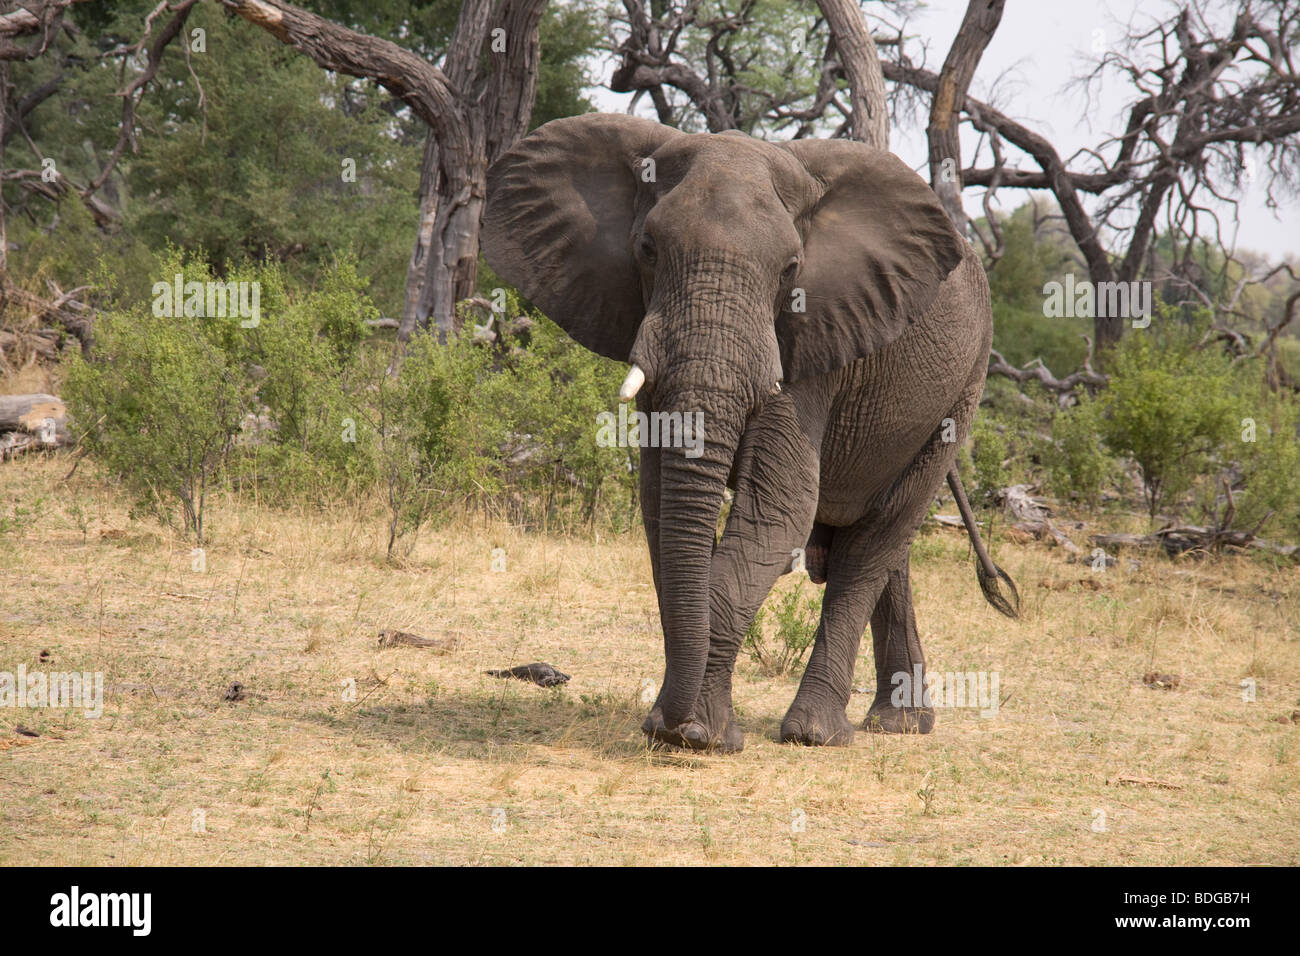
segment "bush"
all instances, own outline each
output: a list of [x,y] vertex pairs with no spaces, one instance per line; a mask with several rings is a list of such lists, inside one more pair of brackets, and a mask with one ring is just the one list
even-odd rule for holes
[[318,290],[292,296],[286,289],[286,278],[278,266],[232,269],[230,277],[261,281],[263,318],[256,328],[244,329],[227,343],[260,405],[261,430],[246,443],[238,460],[240,480],[266,485],[276,498],[321,501],[337,495],[358,495],[378,477],[371,435],[359,426],[365,421],[378,358],[364,347],[371,334],[364,321],[378,314],[365,293],[365,279],[359,276],[351,258],[343,257],[323,276]]
[[1009,479],[1009,474],[1002,464],[1011,457],[1010,445],[1005,435],[1005,427],[994,420],[992,415],[979,415],[971,427],[971,449],[970,456],[974,477],[972,492],[978,499],[991,499],[1000,488],[1012,483]]
[[1111,382],[1107,389],[1056,415],[1043,454],[1052,485],[1058,494],[1075,495],[1094,508],[1103,487],[1117,475],[1116,455],[1132,460],[1141,477],[1147,511],[1152,520],[1162,511],[1174,516],[1189,511],[1207,526],[1251,531],[1267,520],[1291,533],[1300,527],[1300,496],[1295,481],[1300,469],[1300,410],[1291,395],[1268,393],[1262,382],[1258,363],[1237,361],[1216,348],[1201,348],[1197,324],[1176,322],[1169,307],[1160,306],[1161,325],[1127,334],[1110,358]]
[[1152,519],[1167,504],[1176,509],[1199,475],[1216,470],[1226,446],[1234,439],[1243,414],[1239,396],[1243,383],[1226,356],[1213,351],[1193,349],[1193,336],[1174,328],[1161,334],[1129,333],[1114,352],[1112,381],[1101,397],[1100,433],[1113,452],[1133,458],[1141,473],[1148,512]]
[[[228,265],[226,280],[258,283],[260,321],[190,315],[160,316],[125,293],[98,328],[99,342],[90,363],[76,359],[68,369],[67,398],[91,452],[165,521],[178,503],[186,526],[202,539],[207,494],[216,482],[254,485],[274,501],[319,503],[345,496],[354,501],[377,494],[387,512],[388,550],[435,515],[449,516],[467,509],[490,510],[517,522],[561,529],[603,521],[624,527],[635,512],[632,450],[598,445],[596,414],[612,405],[624,371],[617,364],[588,353],[538,314],[520,322],[518,301],[507,298],[504,315],[515,316],[491,346],[476,338],[472,322],[443,345],[427,334],[410,341],[396,376],[390,374],[391,346],[375,341],[365,321],[376,314],[354,262],[343,256],[310,291],[293,289],[279,266]],[[168,286],[178,272],[186,283],[213,278],[201,259],[188,261],[172,251],[155,266]]]
[[[125,483],[141,506],[169,520],[171,498],[180,504],[185,528],[203,544],[206,499],[228,457],[251,398],[227,345],[238,327],[238,318],[210,319],[182,314],[175,317],[156,315],[153,308],[108,313],[97,322],[94,364],[73,353],[63,388],[68,404],[83,427],[83,445]],[[181,272],[187,281],[207,282],[211,277],[201,265],[184,266],[175,256],[165,259],[164,277]]]
[[[821,610],[823,592],[817,591],[810,597],[805,597],[805,583],[802,578],[796,586],[780,597],[769,597],[767,606],[759,610],[746,632],[742,646],[763,671],[778,676],[788,675],[800,666],[814,643]],[[773,620],[773,634],[768,635],[767,622],[769,611]]]
[[1101,403],[1084,395],[1076,405],[1058,412],[1051,425],[1051,440],[1044,443],[1042,455],[1053,489],[1059,497],[1075,497],[1091,509],[1096,509],[1105,486],[1115,480],[1119,470],[1117,461],[1102,444]]
[[1033,480],[1032,471],[1038,460],[1041,442],[1040,434],[1050,425],[1052,402],[1041,390],[1032,397],[1020,392],[1016,384],[1004,377],[987,378],[979,409],[972,425],[967,445],[959,452],[958,463],[973,501],[991,501],[1001,488]]
[[[1268,393],[1258,386],[1239,395],[1240,409],[1246,414],[1220,454],[1223,463],[1217,474],[1202,480],[1195,501],[1197,512],[1204,523],[1214,526],[1229,525],[1239,530],[1269,529],[1267,535],[1282,534],[1290,540],[1300,535],[1300,419],[1300,409],[1293,398]],[[1235,489],[1230,506],[1224,482],[1229,482]]]

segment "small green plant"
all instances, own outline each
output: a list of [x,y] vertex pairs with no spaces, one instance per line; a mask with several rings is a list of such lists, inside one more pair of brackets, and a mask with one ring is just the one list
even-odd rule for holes
[[83,504],[79,500],[73,502],[69,509],[72,518],[76,526],[83,536],[83,544],[87,541],[89,526],[89,516]]
[[971,431],[972,442],[971,457],[975,480],[973,490],[975,495],[985,498],[991,497],[998,489],[1011,483],[1003,466],[1003,462],[1012,457],[1010,447],[1003,430],[988,416],[977,416]]
[[927,772],[917,793],[918,798],[922,801],[923,807],[923,815],[930,816],[933,814],[933,805],[937,795],[937,791],[933,783],[930,782],[931,773]]
[[1052,488],[1058,495],[1074,497],[1090,509],[1095,509],[1106,486],[1115,479],[1119,469],[1116,460],[1102,444],[1100,437],[1102,428],[1100,403],[1085,396],[1075,406],[1058,412],[1052,424],[1050,441],[1044,443],[1042,455],[1047,468]]
[[[805,584],[801,581],[799,585],[760,610],[746,632],[743,647],[762,670],[776,676],[786,676],[802,665],[804,659],[814,642],[821,609],[822,595],[818,592],[809,597],[805,595]],[[769,614],[774,632],[771,636],[767,635]]]
[[43,497],[37,497],[27,506],[15,502],[11,515],[7,516],[0,514],[0,535],[22,531],[39,520],[43,513],[45,501]]

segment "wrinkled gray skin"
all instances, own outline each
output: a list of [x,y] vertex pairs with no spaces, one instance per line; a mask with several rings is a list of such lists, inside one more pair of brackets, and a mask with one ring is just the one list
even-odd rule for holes
[[[739,134],[686,134],[637,117],[595,114],[550,122],[516,144],[489,172],[483,243],[488,262],[584,346],[645,370],[638,409],[705,414],[705,453],[693,459],[681,448],[641,448],[641,498],[665,643],[666,669],[660,694],[642,729],[658,741],[696,749],[739,750],[744,742],[732,709],[731,676],[744,633],[777,578],[791,569],[794,549],[806,548],[809,572],[826,584],[821,620],[802,682],[781,726],[781,740],[814,745],[848,745],[855,731],[846,714],[861,635],[871,625],[878,687],[864,727],[889,732],[930,732],[932,708],[891,706],[891,676],[923,664],[908,575],[910,544],[969,429],[983,386],[991,341],[990,298],[980,261],[950,224],[928,186],[895,156],[843,140],[771,144]],[[726,487],[734,488],[734,503],[720,541],[715,532]]]

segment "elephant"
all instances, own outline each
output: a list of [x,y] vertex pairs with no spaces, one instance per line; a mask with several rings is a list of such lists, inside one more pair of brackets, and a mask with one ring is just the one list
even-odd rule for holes
[[[856,732],[847,714],[859,644],[869,624],[878,683],[863,728],[892,733],[930,733],[936,717],[926,698],[892,702],[893,674],[925,674],[908,573],[911,543],[945,477],[956,498],[974,548],[978,583],[993,607],[1014,618],[1019,602],[1013,584],[984,549],[954,465],[983,391],[992,336],[989,290],[981,262],[921,177],[890,152],[847,140],[764,141],[739,132],[689,133],[634,116],[594,113],[547,122],[514,144],[489,168],[481,238],[487,263],[582,346],[631,366],[618,398],[647,414],[704,418],[706,440],[694,452],[666,443],[640,449],[639,493],[664,639],[665,674],[642,731],[655,743],[716,752],[738,752],[745,742],[732,705],[732,675],[743,636],[777,579],[800,564],[826,589],[812,651],[780,730],[780,741],[809,745],[848,745]],[[734,494],[721,535],[717,529],[727,488]],[[1015,606],[1000,594],[999,580],[1009,585]]]

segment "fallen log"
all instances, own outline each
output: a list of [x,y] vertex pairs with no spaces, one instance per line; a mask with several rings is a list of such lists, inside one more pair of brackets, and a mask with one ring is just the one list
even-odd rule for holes
[[66,420],[66,410],[62,402],[58,397],[42,393],[21,395],[0,395],[0,431],[20,430],[34,432],[40,429],[44,419]]
[[1162,542],[1154,535],[1142,535],[1130,533],[1100,533],[1089,536],[1089,541],[1092,545],[1103,548],[1117,548],[1126,547],[1147,550],[1156,550],[1162,548]]
[[1040,521],[1034,522],[1018,522],[1010,527],[1018,531],[1031,535],[1038,540],[1050,540],[1072,555],[1082,554],[1082,550],[1063,532],[1049,519],[1045,518]]
[[1143,550],[1161,550],[1173,557],[1194,550],[1214,551],[1227,547],[1242,549],[1253,548],[1289,558],[1300,559],[1300,545],[1281,545],[1256,537],[1250,532],[1224,529],[1220,530],[1196,526],[1167,527],[1148,535],[1128,533],[1096,534],[1089,537],[1090,543],[1100,548],[1133,548]]
[[943,526],[960,530],[965,530],[965,525],[960,516],[955,516],[936,514],[931,517],[932,519]]
[[1002,489],[999,493],[1006,512],[1014,521],[1011,527],[1020,532],[1030,535],[1039,540],[1050,540],[1071,554],[1081,554],[1081,549],[1053,523],[1050,517],[1051,513],[1044,499],[1032,495],[1035,486],[1020,484]]
[[0,460],[13,457],[33,447],[53,447],[70,444],[67,409],[58,397],[42,393],[22,395],[0,396]]
[[1133,775],[1120,775],[1117,779],[1117,784],[1131,786],[1150,787],[1162,789],[1178,790],[1184,789],[1181,785],[1153,778]]

